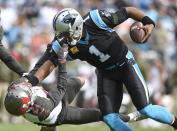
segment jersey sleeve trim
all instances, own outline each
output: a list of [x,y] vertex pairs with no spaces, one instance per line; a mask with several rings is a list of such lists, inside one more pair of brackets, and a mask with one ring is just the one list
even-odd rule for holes
[[88,43],[89,39],[89,35],[87,31],[86,30],[86,35],[85,40],[79,40],[78,43],[80,44],[84,44],[84,45]]
[[52,49],[55,51],[56,55],[59,49],[60,48],[61,48],[60,44],[59,43],[55,41],[55,42],[52,43]]
[[96,25],[100,28],[106,30],[110,32],[113,32],[114,30],[110,28],[105,24],[100,15],[98,9],[91,11],[90,14],[91,18]]

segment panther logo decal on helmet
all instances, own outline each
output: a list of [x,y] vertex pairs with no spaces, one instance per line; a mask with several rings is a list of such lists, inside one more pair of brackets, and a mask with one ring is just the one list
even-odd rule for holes
[[30,99],[26,97],[22,97],[23,103],[19,111],[22,115],[23,114],[29,109]]
[[63,19],[63,22],[67,24],[71,24],[71,27],[73,25],[76,19],[76,18],[72,16],[74,15],[68,15],[70,14],[66,15]]
[[60,41],[60,39],[64,37],[65,38],[67,39],[67,44],[75,45],[77,42],[78,41],[81,39],[83,26],[83,19],[79,13],[79,11],[78,13],[75,9],[69,8],[67,8],[62,10],[56,14],[53,20],[53,28],[58,41]]

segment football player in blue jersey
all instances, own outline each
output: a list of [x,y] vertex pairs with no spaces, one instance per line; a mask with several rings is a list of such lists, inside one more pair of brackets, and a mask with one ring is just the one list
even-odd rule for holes
[[147,117],[155,120],[172,126],[176,129],[177,127],[177,118],[168,111],[168,110],[161,106],[157,105],[152,105],[149,100],[148,89],[145,81],[133,56],[131,52],[115,31],[113,28],[130,18],[143,23],[143,27],[140,27],[146,32],[144,39],[140,42],[142,43],[146,42],[149,38],[155,26],[155,24],[152,19],[148,17],[145,13],[138,9],[133,7],[119,8],[116,12],[109,12],[105,10],[101,10],[97,9],[89,12],[82,18],[80,14],[74,9],[68,8],[62,10],[56,14],[53,20],[53,28],[55,32],[55,38],[53,42],[48,47],[45,53],[38,62],[34,68],[30,73],[28,77],[29,82],[33,85],[35,85],[43,80],[57,65],[57,53],[63,44],[63,43],[68,44],[69,48],[68,47],[69,54],[66,60],[70,60],[79,59],[85,61],[96,67],[98,93],[97,91],[99,107],[103,115],[104,122],[109,126],[112,131],[133,131],[130,127],[119,118],[119,110],[121,105],[123,93],[123,84],[125,85],[130,95],[134,105],[141,114]]

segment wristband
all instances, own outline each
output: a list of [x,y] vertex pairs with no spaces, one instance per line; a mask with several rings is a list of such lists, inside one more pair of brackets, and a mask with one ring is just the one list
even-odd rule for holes
[[58,59],[58,61],[62,62],[66,62],[66,59]]
[[31,86],[36,86],[39,82],[38,78],[35,76],[24,76],[29,80],[27,81],[33,85]]
[[146,16],[142,18],[142,22],[144,25],[149,24],[153,24],[155,28],[155,23],[150,17]]

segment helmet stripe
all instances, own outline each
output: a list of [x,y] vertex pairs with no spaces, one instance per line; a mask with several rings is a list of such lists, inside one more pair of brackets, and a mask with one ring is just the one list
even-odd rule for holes
[[53,27],[55,31],[56,29],[56,22],[58,18],[63,12],[67,11],[68,10],[64,10],[59,12],[57,13],[59,14],[56,14],[53,20]]
[[110,32],[111,32],[115,31],[113,29],[108,27],[106,24],[106,22],[105,24],[101,17],[99,13],[98,9],[95,10],[92,10],[90,13],[91,18],[96,25],[100,28],[106,30]]

